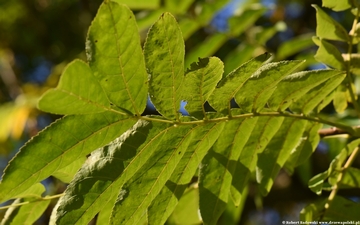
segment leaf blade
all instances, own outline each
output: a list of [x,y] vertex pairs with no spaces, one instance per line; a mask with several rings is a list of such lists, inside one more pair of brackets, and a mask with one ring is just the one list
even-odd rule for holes
[[211,58],[199,59],[198,63],[191,64],[191,69],[187,73],[185,77],[183,89],[183,98],[188,104],[184,107],[190,115],[200,119],[206,117],[205,109],[204,108],[204,104],[215,89],[216,85],[222,77],[223,69],[223,64],[219,58],[213,57],[209,57]]
[[262,110],[269,99],[275,90],[277,85],[284,77],[288,75],[304,61],[280,61],[282,62],[270,63],[266,64],[263,66],[253,74],[238,91],[235,96],[235,100],[236,102],[243,112],[258,112]]
[[99,10],[90,27],[86,43],[86,51],[89,64],[105,91],[111,103],[115,105],[118,110],[134,115],[140,115],[145,110],[147,95],[147,76],[135,18],[132,12],[125,6],[112,1],[102,3]]
[[324,12],[320,7],[315,4],[312,4],[312,7],[314,7],[316,11],[316,17],[317,23],[316,30],[316,34],[318,37],[327,39],[340,41],[349,42],[350,39],[348,34],[346,30],[343,28],[341,24],[340,24]]
[[164,224],[177,205],[179,197],[181,197],[196,171],[201,161],[209,149],[217,139],[224,127],[224,123],[219,123],[215,124],[210,124],[204,125],[202,129],[195,129],[196,133],[185,154],[179,163],[171,177],[167,182],[165,186],[154,200],[148,210],[149,219],[149,223],[154,224]]
[[174,119],[179,120],[179,113],[181,97],[181,87],[184,77],[184,58],[185,52],[184,41],[182,37],[181,31],[174,17],[168,13],[164,13],[154,25],[150,29],[144,47],[144,53],[146,65],[149,73],[151,77],[149,91],[150,97],[156,109],[165,117],[174,120]]
[[242,86],[250,77],[270,56],[267,52],[250,60],[243,64],[224,78],[220,82],[217,86],[213,93],[209,98],[209,103],[213,108],[219,112],[227,114],[230,110],[230,102],[235,96],[238,91]]
[[164,186],[167,181],[171,176],[177,165],[183,156],[192,138],[192,131],[199,128],[199,126],[183,126],[175,127],[173,126],[162,140],[162,142],[154,152],[152,156],[143,166],[122,188],[113,209],[112,216],[110,220],[110,224],[136,224],[158,194]]
[[79,114],[98,113],[110,109],[110,103],[106,96],[106,95],[99,82],[95,77],[89,66],[85,63],[79,60],[74,60],[65,68],[57,87],[46,92],[41,98],[38,104],[39,108],[44,111],[57,114],[69,115],[70,114]]
[[93,152],[87,161],[80,170],[75,178],[70,184],[65,192],[65,195],[58,201],[61,203],[56,213],[56,220],[58,224],[86,224],[100,211],[102,207],[112,200],[114,204],[121,187],[134,175],[149,158],[153,153],[152,149],[156,149],[164,136],[170,128],[168,124],[158,123],[151,123],[140,120],[130,129],[108,145]]
[[256,124],[257,118],[252,119],[236,120],[227,122],[222,133],[221,134],[218,139],[203,160],[200,169],[199,181],[200,201],[200,209],[201,215],[205,224],[216,224],[221,215],[226,208],[227,203],[233,176],[236,168],[238,159]]
[[[24,191],[33,184],[37,183],[46,178],[56,171],[66,166],[75,160],[80,156],[85,156],[93,150],[106,144],[126,130],[136,122],[131,119],[117,114],[107,112],[97,114],[79,115],[68,116],[57,121],[29,141],[12,160],[7,167],[1,181],[0,186],[2,191],[0,194],[0,201],[6,200]],[[63,140],[64,135],[69,137],[65,143]],[[52,149],[51,155],[46,149]],[[34,157],[41,159],[34,162]],[[82,126],[82,130],[78,129]]]

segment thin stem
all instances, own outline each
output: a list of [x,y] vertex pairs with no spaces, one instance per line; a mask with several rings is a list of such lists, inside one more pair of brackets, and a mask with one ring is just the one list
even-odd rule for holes
[[359,19],[359,9],[358,11],[353,22],[352,32],[350,34],[350,39],[348,47],[348,53],[349,59],[347,62],[346,70],[347,78],[347,86],[351,99],[352,102],[357,113],[359,118],[360,118],[360,106],[356,99],[356,95],[354,92],[353,87],[352,89],[353,80],[351,76],[351,67],[352,55],[351,57],[352,52],[354,36],[355,29]]
[[330,121],[317,117],[313,117],[307,116],[300,114],[295,114],[280,112],[262,112],[258,113],[249,113],[238,115],[226,116],[213,119],[203,120],[190,121],[184,122],[173,121],[160,118],[143,116],[137,118],[149,121],[158,122],[168,123],[176,125],[202,124],[207,123],[216,123],[218,122],[234,120],[242,118],[249,118],[259,116],[287,117],[296,118],[310,121],[317,122],[329,125],[335,127],[339,128],[344,132],[348,133],[348,134],[356,136],[355,130],[353,128],[346,125]]
[[338,177],[336,184],[334,185],[332,190],[329,196],[325,205],[325,210],[329,209],[329,208],[335,197],[338,191],[339,190],[338,185],[341,181],[343,177],[343,173],[347,170],[346,169],[350,167],[356,158],[357,155],[360,151],[358,146],[351,154],[350,156],[344,165],[341,171],[341,172]]
[[46,196],[42,198],[37,199],[33,201],[29,201],[13,204],[1,207],[0,206],[0,210],[2,210],[14,207],[21,207],[19,206],[30,204],[35,202],[46,201],[59,198],[65,194],[63,193],[59,194],[50,196]]

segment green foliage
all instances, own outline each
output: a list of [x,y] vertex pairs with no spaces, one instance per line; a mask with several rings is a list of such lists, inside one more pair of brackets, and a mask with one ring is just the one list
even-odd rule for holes
[[[2,223],[7,224],[25,221],[32,224],[44,211],[51,198],[40,196],[44,190],[40,182],[51,176],[69,184],[53,209],[50,224],[87,224],[97,215],[97,224],[137,224],[192,223],[217,224],[221,216],[228,214],[228,218],[238,218],[233,207],[244,204],[250,182],[257,182],[260,193],[265,196],[269,193],[281,168],[293,172],[296,167],[306,162],[317,146],[323,124],[341,128],[341,132],[358,137],[358,133],[355,128],[321,117],[321,110],[333,100],[337,109],[345,110],[348,106],[344,99],[358,107],[351,81],[351,70],[356,66],[344,60],[339,50],[327,40],[345,41],[352,49],[355,38],[316,5],[318,28],[314,41],[319,48],[315,58],[333,68],[313,71],[297,71],[305,60],[296,60],[271,62],[271,54],[265,53],[253,58],[249,55],[229,73],[224,73],[224,64],[218,57],[206,57],[215,52],[226,38],[224,34],[213,35],[208,43],[216,42],[215,47],[206,48],[203,44],[185,59],[185,47],[181,27],[171,13],[163,13],[150,29],[142,51],[135,17],[129,8],[118,1],[104,1],[89,29],[86,43],[87,63],[76,59],[65,68],[58,86],[45,93],[39,103],[39,109],[56,114],[65,115],[30,140],[7,166],[0,185],[0,202],[16,199],[9,208]],[[359,150],[360,139],[355,139],[336,155],[328,170],[309,180],[309,188],[318,194],[327,189],[333,190],[328,198],[305,207],[300,216],[305,220],[351,220],[358,219],[357,209],[359,205],[335,194],[341,188],[359,188],[359,170],[350,166]],[[263,8],[251,14],[244,14],[230,22],[230,31],[237,35],[259,17]],[[324,1],[324,6],[339,10],[355,7],[350,3],[344,4],[333,1]],[[160,115],[143,115],[148,95]],[[279,59],[295,53],[284,43]],[[302,47],[309,45],[309,37],[303,37],[291,43],[302,43]],[[251,22],[238,27],[233,26],[236,20],[246,18]],[[185,116],[180,113],[181,100],[187,102],[186,109],[189,115]],[[149,1],[147,5],[139,5],[134,1],[134,7],[153,7],[159,1]],[[346,204],[350,209],[340,215],[335,214]],[[195,62],[188,63],[198,52],[201,57]],[[265,40],[266,34],[275,30],[267,30],[259,40]],[[176,11],[176,6],[167,3],[166,7]],[[202,217],[195,217],[197,208]],[[203,16],[208,18],[205,7]],[[184,1],[187,6],[192,1]]]

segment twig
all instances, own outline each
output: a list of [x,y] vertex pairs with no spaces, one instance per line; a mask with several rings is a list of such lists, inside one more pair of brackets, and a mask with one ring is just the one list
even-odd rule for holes
[[[319,134],[321,138],[328,136],[330,136],[342,134],[351,134],[347,131],[336,127],[330,127],[332,128],[327,128],[319,130],[318,133]],[[352,127],[355,129],[360,129],[360,126],[354,126],[356,127]]]

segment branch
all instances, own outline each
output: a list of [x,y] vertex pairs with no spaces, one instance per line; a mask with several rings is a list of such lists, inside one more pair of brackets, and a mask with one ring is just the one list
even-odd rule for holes
[[[349,132],[339,128],[335,127],[331,127],[331,128],[322,129],[318,131],[318,135],[319,134],[321,138],[328,136],[330,136],[342,134],[349,134]],[[353,127],[356,128],[360,128],[360,126],[356,126],[358,127]]]

